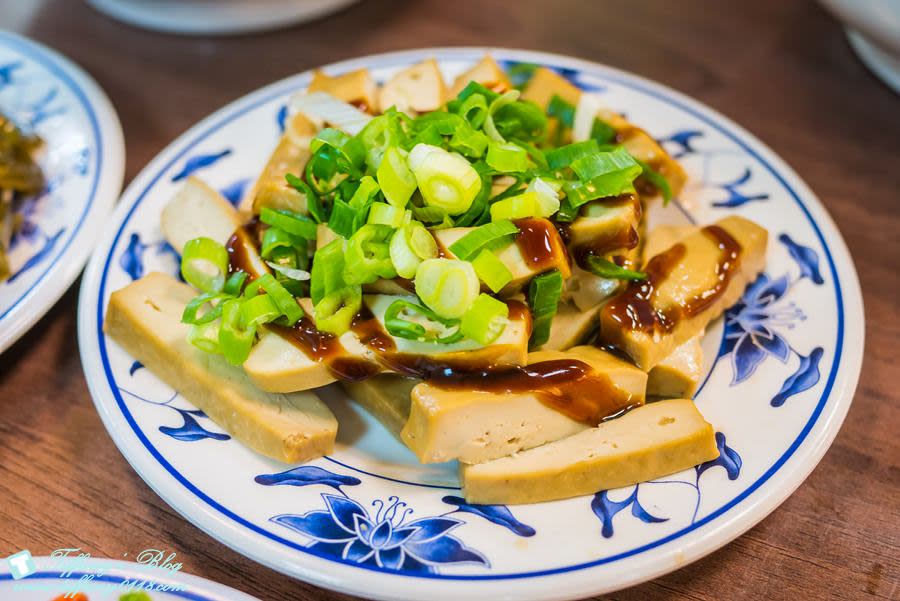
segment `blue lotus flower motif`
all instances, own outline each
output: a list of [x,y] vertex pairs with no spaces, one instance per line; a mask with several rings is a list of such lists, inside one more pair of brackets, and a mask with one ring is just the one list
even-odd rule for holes
[[738,384],[751,376],[766,357],[772,356],[783,362],[787,362],[792,348],[774,328],[782,327],[792,329],[797,321],[805,319],[803,312],[793,303],[779,303],[791,284],[786,275],[772,280],[765,274],[761,274],[757,280],[748,287],[740,301],[726,312],[725,335],[720,355],[732,354],[733,377],[732,385]]
[[389,570],[420,574],[435,574],[443,564],[469,564],[489,566],[488,560],[478,552],[467,547],[449,533],[464,522],[447,516],[429,517],[406,521],[413,511],[395,496],[390,497],[387,503],[377,498],[371,505],[377,509],[372,516],[359,502],[342,495],[323,493],[322,497],[327,509],[310,511],[302,515],[286,514],[273,517],[271,521],[300,533],[313,541],[310,548],[321,554],[349,562]]

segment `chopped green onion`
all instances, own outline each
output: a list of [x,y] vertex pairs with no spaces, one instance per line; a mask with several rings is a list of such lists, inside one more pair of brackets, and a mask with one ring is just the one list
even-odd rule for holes
[[530,283],[528,293],[528,301],[533,318],[532,332],[530,343],[531,348],[539,347],[548,341],[552,322],[556,314],[563,287],[563,277],[557,269],[534,277]]
[[453,319],[461,317],[468,309],[479,294],[480,288],[478,277],[471,263],[464,261],[441,258],[424,260],[417,269],[415,280],[415,291],[424,303],[438,315],[444,318]]
[[241,324],[246,328],[255,327],[273,321],[281,316],[281,312],[278,308],[270,295],[266,294],[260,294],[248,299],[244,299],[240,307],[240,312]]
[[487,246],[501,243],[505,239],[519,234],[519,228],[509,220],[499,220],[473,229],[451,245],[448,250],[459,259],[467,261],[473,257],[483,248]]
[[620,266],[609,260],[594,256],[587,256],[587,266],[590,272],[596,275],[607,279],[630,280],[643,280],[648,276],[642,272],[628,269]]
[[396,231],[391,238],[389,249],[391,260],[397,272],[400,277],[410,279],[415,277],[417,266],[425,259],[435,258],[438,253],[437,245],[431,233],[420,223],[416,221],[405,225]]
[[[460,341],[464,337],[458,326],[458,320],[450,320],[442,318],[426,307],[402,299],[398,299],[388,306],[384,316],[384,320],[387,331],[393,336],[406,339],[443,344],[450,344]],[[446,329],[457,328],[447,333]],[[415,318],[419,321],[411,321]]]
[[223,288],[223,294],[234,296],[236,296],[240,294],[248,277],[247,273],[243,271],[238,271],[233,273],[232,273],[226,281]]
[[349,284],[362,284],[371,283],[380,278],[387,279],[392,279],[398,275],[390,258],[389,243],[390,237],[394,230],[390,226],[369,224],[359,229],[348,241],[344,259],[343,276],[344,281]]
[[407,136],[402,127],[402,121],[406,118],[404,114],[389,108],[385,113],[372,119],[356,137],[365,149],[366,162],[371,172],[375,172],[380,166],[387,148],[397,146],[404,146],[407,141]]
[[271,261],[267,261],[266,264],[279,274],[291,280],[300,281],[306,281],[310,279],[310,273],[305,270],[290,267],[277,263]]
[[380,189],[378,183],[370,176],[366,175],[361,178],[348,203],[351,207],[359,211],[363,211],[373,203],[376,196]]
[[243,301],[236,299],[232,299],[222,302],[223,306],[221,322],[219,329],[218,339],[220,350],[228,362],[234,365],[240,365],[247,359],[256,337],[256,330],[255,326],[241,327],[241,306]]
[[[488,103],[499,96],[499,93],[493,91],[481,84],[473,80],[468,83],[458,95],[456,99],[460,104],[465,101],[470,97],[476,94],[482,95]],[[448,105],[449,108],[456,101],[451,101]],[[458,111],[459,105],[454,108]]]
[[490,212],[492,221],[521,219],[522,218],[541,216],[544,208],[536,192],[525,192],[519,195],[501,200],[491,205]]
[[486,159],[487,164],[498,172],[506,173],[525,172],[528,168],[528,153],[524,148],[512,143],[505,143],[491,142],[488,147]]
[[188,241],[183,248],[181,263],[181,273],[186,282],[203,292],[218,292],[222,290],[228,269],[229,259],[228,253],[223,245],[207,237],[200,237]]
[[454,226],[454,222],[445,210],[441,208],[432,206],[419,207],[413,206],[411,210],[414,218],[417,220],[429,224],[430,229],[445,229]]
[[641,168],[635,160],[622,146],[610,151],[597,153],[580,157],[569,165],[582,181],[592,181],[601,176],[623,172],[633,174],[631,181],[641,173]]
[[480,280],[486,284],[494,293],[498,293],[503,288],[513,279],[513,275],[507,266],[490,249],[484,248],[472,262],[474,268]]
[[585,156],[593,155],[600,152],[598,143],[594,140],[588,140],[586,141],[578,142],[550,150],[545,155],[550,170],[558,170],[570,166],[573,162]]
[[407,163],[407,158],[399,147],[389,147],[385,153],[376,174],[379,185],[386,198],[391,205],[401,208],[405,207],[417,186],[417,180]]
[[397,229],[402,226],[406,218],[407,210],[386,203],[376,202],[371,205],[368,218],[366,223],[387,225]]
[[308,217],[283,209],[272,209],[267,207],[263,207],[260,213],[260,221],[274,227],[280,228],[289,234],[308,240],[315,240],[317,230],[316,223]]
[[595,118],[593,122],[590,134],[590,138],[594,139],[600,144],[607,144],[611,143],[615,140],[617,133],[615,129],[612,126],[598,118]]
[[[203,293],[189,301],[182,312],[181,322],[193,325],[200,325],[212,322],[221,316],[223,299],[228,298],[227,295],[219,293]],[[210,308],[201,315],[200,314],[201,309],[207,308],[207,304]]]
[[360,286],[347,286],[328,294],[315,305],[315,323],[318,330],[339,336],[350,330],[353,319],[360,309],[362,302],[362,295]]
[[458,114],[470,124],[472,128],[477,129],[481,128],[484,123],[488,113],[488,106],[486,98],[483,94],[473,94],[463,101],[458,110]]
[[565,197],[560,203],[560,207],[555,217],[556,221],[564,223],[572,222],[579,214],[579,207],[573,206],[569,198]]
[[489,144],[489,138],[483,133],[469,126],[461,125],[454,133],[449,142],[449,146],[465,156],[473,159],[477,159],[483,156]]
[[548,116],[556,118],[565,127],[571,129],[574,125],[576,107],[563,99],[558,95],[554,94],[549,103],[547,109]]
[[[547,123],[547,117],[543,109],[533,102],[529,101],[518,101],[506,105],[497,110],[493,116],[493,124],[498,133],[504,138],[523,142],[539,140],[544,136]],[[486,134],[487,129],[485,125]]]
[[344,269],[345,259],[344,240],[336,239],[317,251],[314,257],[311,273],[310,288],[310,296],[313,304],[317,304],[328,294],[345,286],[342,274]]
[[506,142],[505,138],[500,134],[494,121],[494,116],[504,107],[517,101],[521,93],[517,90],[511,90],[494,99],[490,103],[483,128],[488,137],[497,142]]
[[304,314],[302,309],[291,294],[270,274],[266,274],[254,281],[271,296],[273,301],[279,310],[284,316],[288,325],[294,325]]
[[264,259],[270,258],[273,251],[277,248],[283,248],[294,249],[298,241],[287,232],[281,228],[272,226],[266,229],[264,233],[261,245],[260,254]]
[[672,197],[671,189],[668,182],[662,174],[655,170],[647,163],[638,159],[633,157],[636,162],[641,166],[642,171],[641,176],[658,189],[663,197],[664,204],[668,203]]
[[460,155],[449,152],[441,148],[424,144],[417,144],[409,154],[409,163],[426,205],[444,208],[450,216],[464,213],[469,209],[482,187],[482,180],[478,173],[468,161]]
[[187,336],[187,341],[194,346],[208,353],[217,354],[221,353],[219,341],[219,333],[220,325],[218,321],[208,323],[192,325]]
[[312,189],[309,185],[298,177],[288,172],[285,176],[287,183],[299,193],[304,195],[306,199],[307,209],[311,217],[318,223],[325,223],[328,217],[326,209],[318,195]]
[[495,341],[504,331],[508,323],[509,308],[506,304],[486,294],[480,294],[470,308],[462,317],[459,330],[467,337],[485,346]]
[[537,200],[541,208],[540,216],[549,218],[558,211],[560,207],[560,203],[557,190],[549,183],[543,179],[539,178],[535,178],[526,189],[526,193],[531,192],[536,194]]
[[361,226],[364,222],[365,218],[362,212],[352,207],[340,198],[335,198],[328,224],[330,229],[343,238],[350,238]]

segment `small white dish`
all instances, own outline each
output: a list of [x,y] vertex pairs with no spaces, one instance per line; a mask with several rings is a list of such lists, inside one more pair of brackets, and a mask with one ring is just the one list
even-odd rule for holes
[[[34,573],[15,580],[6,561],[0,562],[0,599],[19,601],[49,601],[62,594],[82,592],[91,601],[119,601],[120,596],[131,590],[136,591],[144,590],[153,601],[260,601],[255,598],[229,587],[195,576],[181,572],[179,560],[165,561],[168,554],[153,549],[138,553],[138,563],[100,558],[81,558],[70,550],[68,556],[44,557],[32,557]],[[154,566],[154,562],[161,563],[166,567]]]
[[223,35],[264,31],[307,22],[337,11],[358,0],[100,0],[87,0],[95,9],[117,20],[142,28],[175,34]]
[[117,114],[102,90],[85,72],[55,51],[15,34],[0,31],[0,111],[42,137],[45,143],[40,162],[47,184],[44,192],[24,202],[21,211],[23,222],[11,245],[12,276],[0,284],[0,352],[6,349],[46,313],[75,280],[107,224],[106,220],[121,190],[124,171],[124,144]]
[[330,74],[366,67],[381,81],[405,66],[434,56],[449,81],[489,51],[501,64],[532,63],[550,66],[583,88],[592,90],[659,139],[686,168],[692,180],[679,200],[651,212],[651,219],[710,222],[736,212],[770,229],[767,270],[728,314],[712,324],[705,340],[707,378],[696,397],[697,406],[717,430],[721,456],[717,460],[657,481],[558,502],[505,507],[466,504],[461,498],[453,464],[422,465],[376,421],[332,387],[320,391],[341,423],[335,453],[302,466],[286,466],[256,454],[232,439],[103,334],[103,317],[110,293],[152,270],[177,273],[178,259],[162,241],[159,214],[188,174],[195,174],[236,202],[266,161],[282,130],[289,97],[311,81],[308,72],[274,83],[218,111],[189,130],[155,158],[131,184],[85,274],[79,305],[79,344],[85,373],[101,419],[123,454],[146,482],[185,518],[236,551],[284,573],[327,588],[378,599],[562,600],[601,594],[659,576],[715,551],[763,519],[803,481],[832,442],[850,405],[861,367],[864,327],[861,294],[851,258],[833,222],[812,192],[782,160],[746,131],[718,113],[668,88],[606,66],[551,54],[491,48],[435,48],[379,55],[323,67]]

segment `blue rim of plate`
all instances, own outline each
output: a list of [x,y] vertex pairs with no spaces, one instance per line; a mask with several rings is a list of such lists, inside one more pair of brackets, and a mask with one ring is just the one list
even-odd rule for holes
[[90,119],[96,150],[96,167],[88,200],[81,215],[66,242],[54,256],[46,261],[46,267],[37,279],[0,316],[0,322],[30,296],[37,287],[43,283],[45,277],[68,249],[77,236],[94,203],[99,184],[103,157],[103,148],[99,122],[93,107],[82,89],[58,63],[53,56],[48,55],[42,47],[19,36],[0,31],[0,44],[4,44],[43,66],[67,86],[79,100]]
[[[725,124],[719,122],[717,114],[706,115],[668,94],[662,86],[648,86],[637,79],[601,69],[593,75],[668,103],[700,120],[731,140],[766,168],[795,201],[811,225],[825,253],[834,283],[838,317],[835,354],[825,387],[807,422],[793,443],[761,476],[726,504],[688,526],[662,538],[621,553],[583,563],[549,569],[515,573],[478,575],[432,574],[409,574],[339,559],[322,554],[263,529],[231,511],[201,491],[169,463],[150,442],[136,423],[120,393],[110,366],[102,325],[104,309],[103,302],[107,276],[115,247],[134,212],[157,181],[186,153],[211,134],[240,116],[276,98],[305,87],[304,77],[293,78],[284,85],[275,84],[269,93],[223,116],[194,137],[150,179],[126,213],[109,247],[109,252],[103,264],[98,295],[96,330],[101,359],[110,390],[131,429],[147,450],[168,473],[208,506],[239,525],[280,544],[326,561],[389,575],[440,580],[475,581],[510,580],[553,575],[587,569],[628,558],[674,541],[713,521],[739,504],[763,485],[790,459],[812,430],[830,397],[841,362],[843,352],[845,319],[843,293],[833,256],[818,224],[801,198],[780,172]],[[386,67],[409,63],[409,59],[377,55],[370,60],[382,59],[377,66]],[[545,59],[531,62],[551,67],[558,67],[542,53]],[[590,72],[590,66],[581,61],[578,71]],[[489,49],[501,54],[505,49]],[[435,53],[445,49],[427,49]]]

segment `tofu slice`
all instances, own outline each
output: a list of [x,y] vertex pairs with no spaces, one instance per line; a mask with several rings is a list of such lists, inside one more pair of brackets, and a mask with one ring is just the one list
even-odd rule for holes
[[199,237],[208,237],[224,245],[242,224],[239,214],[230,203],[215,190],[196,177],[189,177],[181,188],[163,210],[160,219],[162,232],[169,244],[179,253],[183,252],[183,247],[189,240]]
[[644,238],[642,248],[642,259],[641,264],[645,264],[652,257],[663,252],[681,240],[697,232],[699,228],[691,224],[667,224],[658,226],[648,233]]
[[576,107],[581,95],[581,90],[555,71],[546,67],[538,67],[522,93],[521,98],[534,102],[539,106],[546,110],[553,96],[558,96],[563,100]]
[[584,245],[604,246],[610,248],[607,254],[622,249],[628,249],[631,243],[632,231],[637,232],[642,215],[640,200],[634,195],[628,195],[612,201],[594,201],[586,205],[581,215],[572,222],[569,228],[569,247],[574,248]]
[[623,288],[621,280],[602,278],[582,269],[576,265],[572,265],[572,277],[566,281],[565,295],[575,306],[579,311],[588,312],[613,296]]
[[312,393],[270,394],[257,389],[240,368],[228,364],[223,357],[199,350],[186,341],[189,326],[180,322],[183,307],[197,294],[192,288],[167,275],[153,272],[111,295],[103,329],[123,348],[205,413],[217,424],[248,447],[268,457],[287,463],[304,462],[331,452],[337,431],[337,421],[322,401]]
[[409,418],[412,389],[421,381],[392,374],[385,374],[359,382],[341,382],[342,387],[352,399],[360,404],[375,417],[396,437],[400,440],[400,433]]
[[479,62],[456,78],[449,92],[449,98],[455,98],[472,80],[490,89],[499,88],[509,89],[510,85],[509,80],[505,72],[501,69],[492,56],[486,54]]
[[258,215],[264,207],[289,210],[301,214],[307,214],[308,210],[306,197],[288,184],[284,176],[288,173],[299,176],[310,157],[309,147],[311,139],[317,132],[317,127],[302,114],[296,113],[288,119],[285,131],[257,179],[241,201],[240,208],[242,212]]
[[343,101],[354,105],[363,110],[374,114],[378,112],[378,104],[377,100],[378,88],[368,69],[363,68],[335,76],[330,76],[320,70],[314,70],[312,80],[308,88],[308,92],[325,92]]
[[493,461],[476,465],[461,464],[460,473],[465,498],[469,503],[486,504],[511,504],[534,503],[573,497],[626,486],[672,474],[716,458],[718,454],[713,427],[707,423],[690,399],[674,399],[651,403],[635,409],[620,417],[556,442]]
[[[523,255],[521,248],[517,243],[513,243],[495,252],[496,256],[510,271],[513,278],[500,292],[500,296],[509,296],[519,291],[536,275],[557,268],[565,279],[571,276],[571,271],[565,245],[554,226],[547,221],[547,243],[551,249],[551,260],[536,265]],[[445,257],[452,258],[457,258],[449,249],[455,242],[476,228],[459,227],[437,230],[432,232]],[[530,221],[542,223],[547,220],[535,219]]]
[[[446,346],[391,337],[396,351],[381,357],[361,342],[357,334],[351,330],[340,337],[339,341],[349,358],[366,362],[390,372],[392,363],[402,370],[406,359],[421,357],[436,364],[472,363],[490,365],[523,365],[527,359],[527,346],[530,333],[530,315],[523,315],[511,320],[503,334],[493,344],[483,347],[469,339]],[[259,387],[269,392],[288,392],[311,389],[335,382],[337,378],[326,361],[318,361],[271,329],[262,327],[258,341],[243,365],[244,370]],[[393,301],[402,297],[382,295],[364,295],[364,301],[385,332],[384,313]],[[309,299],[301,299],[301,305],[308,316],[315,316]]]
[[[426,464],[457,459],[466,463],[484,462],[567,437],[591,426],[571,418],[544,403],[536,392],[513,393],[441,388],[437,383],[423,382],[413,389],[409,420],[401,433],[402,441]],[[592,346],[579,346],[566,352],[539,351],[529,354],[529,364],[558,359],[578,359],[590,365],[597,373],[605,375],[611,384],[627,399],[625,406],[644,402],[646,375],[634,366]]]
[[599,323],[599,312],[601,305],[596,305],[584,311],[580,310],[570,301],[564,301],[559,304],[557,313],[552,320],[549,339],[539,350],[554,351],[564,351],[581,343],[590,332]]
[[[633,283],[603,307],[600,316],[601,326],[600,341],[617,347],[627,353],[639,367],[648,371],[669,355],[679,346],[702,332],[710,322],[738,300],[748,284],[754,280],[764,267],[767,241],[767,231],[755,223],[738,216],[730,216],[715,223],[741,246],[738,265],[733,271],[731,279],[704,309],[692,316],[684,315],[676,319],[673,327],[667,331],[632,329],[629,317],[624,319],[616,312],[634,303],[627,300],[631,291],[647,284],[642,282]],[[680,241],[684,248],[684,252],[661,283],[655,284],[649,307],[630,309],[629,314],[643,313],[645,309],[656,314],[678,313],[690,300],[710,294],[719,283],[718,269],[723,252],[717,243],[701,230]]]
[[669,398],[690,398],[695,392],[701,376],[703,361],[703,351],[701,343],[702,333],[690,339],[678,347],[668,356],[650,370],[648,374],[647,395],[651,396]]
[[382,111],[394,106],[399,110],[408,114],[422,113],[439,109],[446,102],[448,95],[446,86],[437,63],[434,59],[429,59],[401,71],[392,76],[381,88],[379,98],[379,106]]

